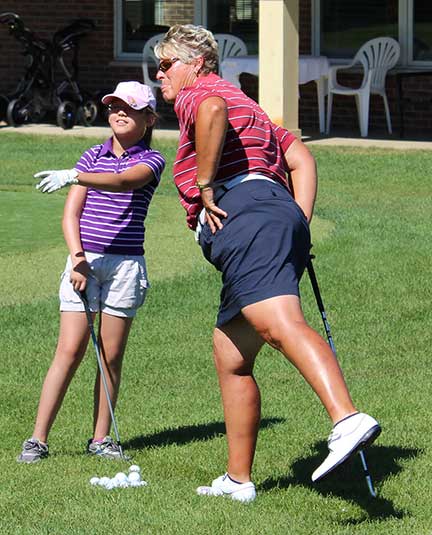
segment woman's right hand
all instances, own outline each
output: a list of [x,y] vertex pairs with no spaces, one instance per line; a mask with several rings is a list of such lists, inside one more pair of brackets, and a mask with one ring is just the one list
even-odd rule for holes
[[217,206],[214,201],[213,195],[213,191],[212,187],[208,187],[201,191],[201,196],[202,202],[206,212],[206,218],[211,230],[213,234],[218,230],[223,229],[223,224],[221,219],[226,218],[228,214]]
[[90,267],[88,263],[85,259],[81,259],[73,264],[70,275],[70,280],[75,291],[80,292],[84,291],[87,284],[87,280],[90,273]]

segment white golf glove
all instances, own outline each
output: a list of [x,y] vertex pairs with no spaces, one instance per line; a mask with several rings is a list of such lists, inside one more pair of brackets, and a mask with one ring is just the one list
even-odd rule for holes
[[51,193],[68,185],[73,184],[77,184],[78,180],[77,178],[79,173],[74,169],[70,169],[68,170],[52,170],[42,171],[35,174],[33,178],[39,179],[43,179],[36,185],[36,189],[37,189],[44,193]]

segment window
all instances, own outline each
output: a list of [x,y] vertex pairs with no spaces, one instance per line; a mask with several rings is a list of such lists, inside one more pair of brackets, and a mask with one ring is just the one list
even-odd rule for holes
[[231,33],[241,38],[245,43],[250,54],[258,54],[258,10],[259,0],[115,0],[115,27],[116,57],[121,59],[136,60],[140,59],[143,47],[148,38],[158,33],[165,33],[171,25],[179,23],[184,24],[190,23],[203,25],[215,33]]
[[207,0],[207,20],[206,27],[214,33],[226,33],[235,35],[243,40],[247,47],[249,54],[258,54],[258,14],[259,0]]
[[352,58],[363,43],[375,37],[388,36],[398,39],[398,9],[397,0],[364,0],[360,2],[356,0],[321,0],[321,26],[320,49],[321,54],[331,57],[346,58]]
[[189,23],[194,23],[195,14],[201,10],[195,8],[200,2],[196,0],[116,0],[116,57],[128,59],[139,59],[144,45],[148,38],[158,33],[165,33],[171,25],[178,23],[184,24]]
[[430,1],[414,0],[413,26],[412,59],[415,61],[432,61],[432,5]]
[[357,0],[313,0],[313,53],[325,55],[334,60],[352,58],[361,45],[368,40],[380,36],[389,36],[398,40],[401,47],[401,55],[400,64],[405,65],[416,64],[425,66],[432,61],[432,2],[428,0],[365,0],[361,2]]

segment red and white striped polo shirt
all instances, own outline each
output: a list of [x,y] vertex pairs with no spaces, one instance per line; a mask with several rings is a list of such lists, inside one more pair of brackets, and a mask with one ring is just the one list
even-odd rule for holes
[[229,82],[212,73],[198,79],[194,85],[182,89],[177,96],[174,108],[179,121],[180,131],[179,145],[173,169],[175,183],[179,193],[180,201],[187,213],[187,223],[190,228],[195,229],[198,215],[202,208],[200,193],[195,185],[197,168],[195,145],[195,124],[199,105],[207,98],[217,96],[224,99],[227,106],[229,123],[221,158],[215,180],[219,182],[224,182],[244,173],[258,173],[278,181],[288,188],[283,154],[297,137],[282,128],[273,124],[267,115],[258,104]]

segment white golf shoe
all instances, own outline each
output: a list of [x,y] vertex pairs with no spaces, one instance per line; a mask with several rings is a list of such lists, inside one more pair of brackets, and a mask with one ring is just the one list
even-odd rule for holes
[[237,483],[231,480],[227,472],[213,481],[211,486],[201,486],[196,489],[197,494],[203,496],[227,496],[234,500],[245,502],[249,502],[255,500],[256,494],[255,485],[251,482],[241,483]]
[[316,482],[328,474],[334,469],[360,450],[368,446],[378,437],[381,432],[381,428],[378,422],[370,416],[364,413],[357,413],[343,419],[335,425],[328,439],[328,446],[330,453],[321,465],[312,473],[312,481]]

